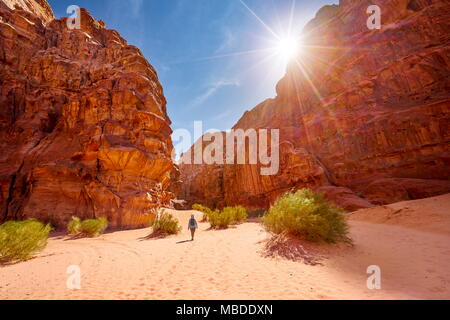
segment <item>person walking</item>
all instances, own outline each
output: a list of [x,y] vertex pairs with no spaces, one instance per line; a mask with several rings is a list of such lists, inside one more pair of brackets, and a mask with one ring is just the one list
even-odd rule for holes
[[194,215],[192,215],[189,221],[188,228],[191,232],[191,241],[195,241],[194,240],[195,233],[198,228],[198,225]]

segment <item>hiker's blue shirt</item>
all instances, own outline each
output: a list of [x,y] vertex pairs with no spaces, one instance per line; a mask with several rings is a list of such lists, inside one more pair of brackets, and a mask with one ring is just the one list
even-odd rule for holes
[[191,218],[189,222],[189,230],[194,231],[198,228],[198,225],[196,220]]

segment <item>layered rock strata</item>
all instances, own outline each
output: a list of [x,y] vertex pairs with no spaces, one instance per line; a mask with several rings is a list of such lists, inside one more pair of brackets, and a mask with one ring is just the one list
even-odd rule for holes
[[98,21],[82,8],[80,12],[80,29],[68,29],[66,18],[56,20],[47,1],[0,0],[0,220],[37,218],[62,229],[73,215],[82,218],[107,217],[111,227],[125,228],[146,226],[152,218],[156,208],[169,204],[174,195],[170,190],[172,181],[177,181],[177,169],[172,161],[172,148],[170,121],[166,111],[166,101],[155,70],[136,47],[130,45],[114,30],[108,29],[102,21]]

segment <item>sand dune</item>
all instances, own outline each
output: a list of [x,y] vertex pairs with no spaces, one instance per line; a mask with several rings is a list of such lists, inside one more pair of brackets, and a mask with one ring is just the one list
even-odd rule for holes
[[[355,246],[305,246],[304,252],[314,258],[315,264],[304,261],[294,261],[278,256],[268,257],[264,249],[269,236],[258,223],[247,223],[232,229],[220,231],[208,231],[208,224],[201,224],[196,241],[190,243],[186,228],[181,235],[163,239],[145,240],[151,229],[127,231],[106,234],[99,238],[71,240],[63,236],[52,237],[46,249],[35,259],[19,264],[0,267],[0,299],[450,299],[450,254],[449,213],[450,195],[440,197],[392,205],[358,212],[350,215],[351,235]],[[366,270],[369,265],[381,266],[382,278],[382,290],[369,290],[366,285],[367,275]],[[68,290],[66,284],[67,276],[66,271],[69,265],[79,265],[81,269],[81,290]],[[185,228],[191,213],[201,216],[196,212],[175,212]],[[402,209],[391,219],[387,219],[395,210]]]
[[450,236],[450,195],[444,195],[423,200],[407,201],[369,209],[356,211],[349,216],[351,220],[361,221],[385,224],[401,226],[410,228],[421,231],[445,234]]

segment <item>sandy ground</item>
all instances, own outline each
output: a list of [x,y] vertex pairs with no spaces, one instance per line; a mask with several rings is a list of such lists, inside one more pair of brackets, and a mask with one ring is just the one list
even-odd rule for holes
[[[258,223],[247,223],[231,229],[219,231],[208,231],[208,224],[201,224],[195,242],[188,241],[187,220],[192,212],[174,212],[185,227],[181,235],[162,239],[145,240],[151,229],[118,232],[106,234],[96,239],[82,239],[74,240],[61,236],[51,238],[46,249],[35,259],[22,263],[0,267],[0,299],[450,299],[450,195],[440,197],[403,203],[356,212],[349,217],[354,247],[344,246],[311,246],[300,248],[306,258],[294,261],[276,254],[269,258],[264,248],[269,236]],[[381,290],[368,290],[366,283],[369,276],[366,271],[369,265],[378,265],[381,269]],[[68,290],[66,283],[68,277],[67,268],[71,265],[79,265],[81,272],[81,290]],[[201,213],[194,212],[199,218]]]

